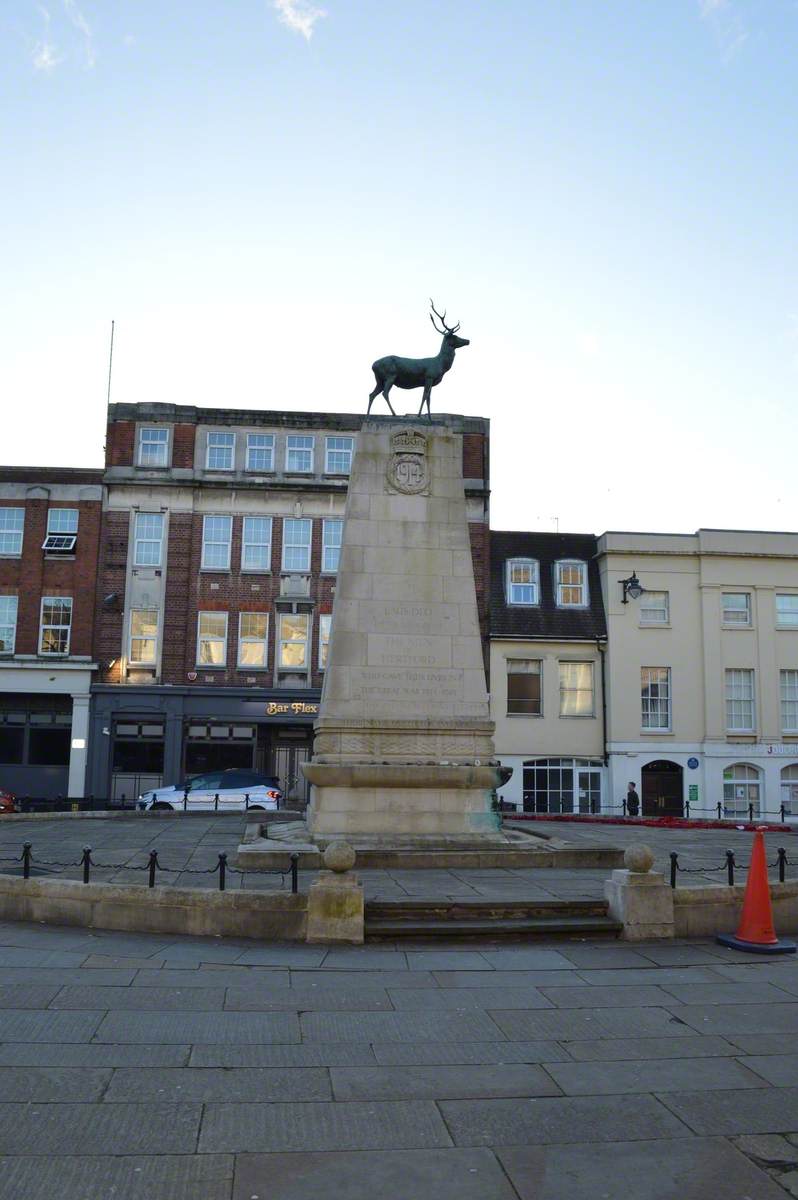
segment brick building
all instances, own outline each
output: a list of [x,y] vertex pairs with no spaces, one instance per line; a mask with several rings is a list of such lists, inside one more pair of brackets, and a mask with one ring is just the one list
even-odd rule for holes
[[0,467],[0,784],[20,796],[48,797],[84,795],[91,681],[96,668],[92,657],[97,563],[102,511],[102,470],[54,468]]
[[[247,766],[279,775],[284,789],[299,797],[306,795],[301,765],[309,755],[322,687],[348,478],[362,416],[350,414],[291,413],[142,404],[109,407],[95,648],[100,668],[93,690],[89,788],[95,795],[132,796],[149,787],[178,782],[190,774]],[[435,416],[462,435],[464,473],[481,622],[487,635],[488,531],[488,421],[478,418]]]

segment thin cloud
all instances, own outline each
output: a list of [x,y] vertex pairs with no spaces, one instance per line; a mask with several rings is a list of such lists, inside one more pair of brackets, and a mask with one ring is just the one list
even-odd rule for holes
[[748,33],[743,20],[731,0],[698,0],[699,13],[701,18],[712,30],[724,60],[728,62],[739,52],[747,39]]
[[96,61],[92,32],[86,19],[74,0],[63,0],[64,10],[72,25],[83,35],[86,64],[90,68],[94,66]]
[[272,0],[272,6],[276,12],[280,22],[294,32],[298,33],[309,41],[312,35],[317,21],[327,15],[325,10],[315,7],[307,0]]
[[38,7],[44,22],[44,32],[42,38],[34,43],[31,52],[31,61],[34,69],[48,74],[63,60],[63,56],[59,54],[57,46],[50,39],[50,13],[46,8]]

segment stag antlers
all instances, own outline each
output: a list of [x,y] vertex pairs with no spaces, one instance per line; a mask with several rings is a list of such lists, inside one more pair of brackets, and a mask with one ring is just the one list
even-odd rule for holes
[[[437,333],[444,335],[447,333],[451,334],[455,333],[460,327],[459,321],[455,326],[451,327],[447,325],[445,320],[446,314],[446,309],[443,315],[438,313],[431,298],[430,301],[432,312],[430,315],[430,319]],[[433,317],[433,312],[440,321],[443,328],[438,328]]]

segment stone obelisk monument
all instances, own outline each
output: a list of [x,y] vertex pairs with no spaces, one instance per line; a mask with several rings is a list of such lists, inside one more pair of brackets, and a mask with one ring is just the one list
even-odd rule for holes
[[312,760],[304,769],[313,789],[307,817],[308,830],[319,844],[337,837],[389,840],[395,843],[500,839],[499,822],[491,807],[492,792],[499,782],[487,696],[462,474],[462,436],[448,419],[366,418],[360,433],[350,480],[326,672]]

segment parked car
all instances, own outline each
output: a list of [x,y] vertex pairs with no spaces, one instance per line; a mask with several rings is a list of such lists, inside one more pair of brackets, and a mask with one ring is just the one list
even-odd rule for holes
[[230,769],[199,775],[172,786],[162,787],[143,793],[139,798],[139,807],[143,809],[170,809],[192,811],[241,811],[245,809],[275,810],[279,807],[282,796],[278,777],[242,769]]
[[0,814],[17,812],[16,796],[0,786]]

